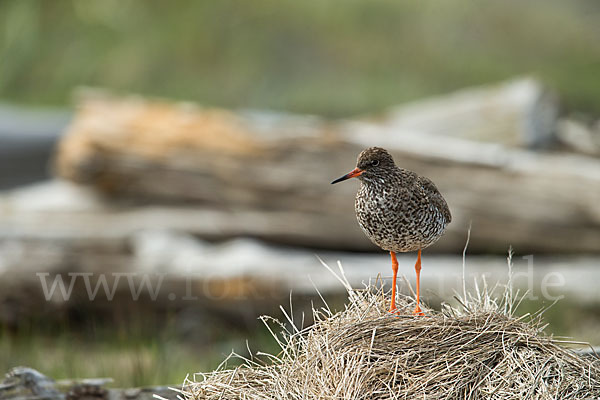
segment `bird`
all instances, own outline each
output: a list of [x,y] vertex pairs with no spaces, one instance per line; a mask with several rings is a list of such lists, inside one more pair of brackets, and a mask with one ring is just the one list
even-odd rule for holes
[[369,147],[359,154],[356,166],[352,171],[331,182],[332,185],[352,178],[359,179],[360,185],[355,201],[355,213],[361,229],[374,244],[390,253],[393,273],[392,297],[389,312],[396,313],[396,284],[398,268],[396,253],[417,252],[417,260],[415,265],[416,277],[416,305],[413,315],[424,315],[420,306],[420,287],[421,251],[436,242],[444,233],[452,218],[447,202],[431,180],[412,171],[398,167],[388,151],[380,147]]

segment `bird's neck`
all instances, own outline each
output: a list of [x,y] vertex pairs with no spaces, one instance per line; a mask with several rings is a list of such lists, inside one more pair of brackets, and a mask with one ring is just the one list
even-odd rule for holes
[[360,182],[361,180],[361,186],[369,190],[376,190],[384,187],[385,183],[385,180],[383,176],[372,175],[372,176],[361,177]]

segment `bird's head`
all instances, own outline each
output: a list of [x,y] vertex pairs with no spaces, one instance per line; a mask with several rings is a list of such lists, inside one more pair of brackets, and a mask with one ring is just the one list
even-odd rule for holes
[[347,174],[331,182],[333,184],[352,178],[356,177],[363,181],[375,180],[379,176],[385,175],[385,171],[391,169],[395,168],[395,164],[393,158],[385,149],[378,147],[371,147],[364,150],[359,154],[356,168]]

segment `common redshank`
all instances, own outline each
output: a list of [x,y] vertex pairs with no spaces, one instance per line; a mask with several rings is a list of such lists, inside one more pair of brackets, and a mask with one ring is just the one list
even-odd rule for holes
[[416,305],[413,315],[423,315],[420,305],[420,287],[421,251],[435,242],[443,235],[446,227],[451,221],[451,213],[445,200],[432,181],[413,172],[396,166],[392,157],[385,149],[378,147],[371,147],[362,151],[358,157],[356,169],[330,183],[334,184],[355,177],[362,182],[356,196],[355,205],[356,216],[360,226],[369,239],[379,247],[390,252],[393,272],[393,282],[390,312],[396,312],[396,284],[398,268],[396,253],[417,251],[417,260],[415,265],[416,277]]

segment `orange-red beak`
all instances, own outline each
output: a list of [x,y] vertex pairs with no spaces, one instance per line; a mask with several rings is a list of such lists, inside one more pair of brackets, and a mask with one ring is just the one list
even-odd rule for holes
[[356,168],[347,174],[331,182],[331,184],[333,184],[352,178],[360,176],[364,171],[365,170],[362,170],[357,167],[358,168]]

